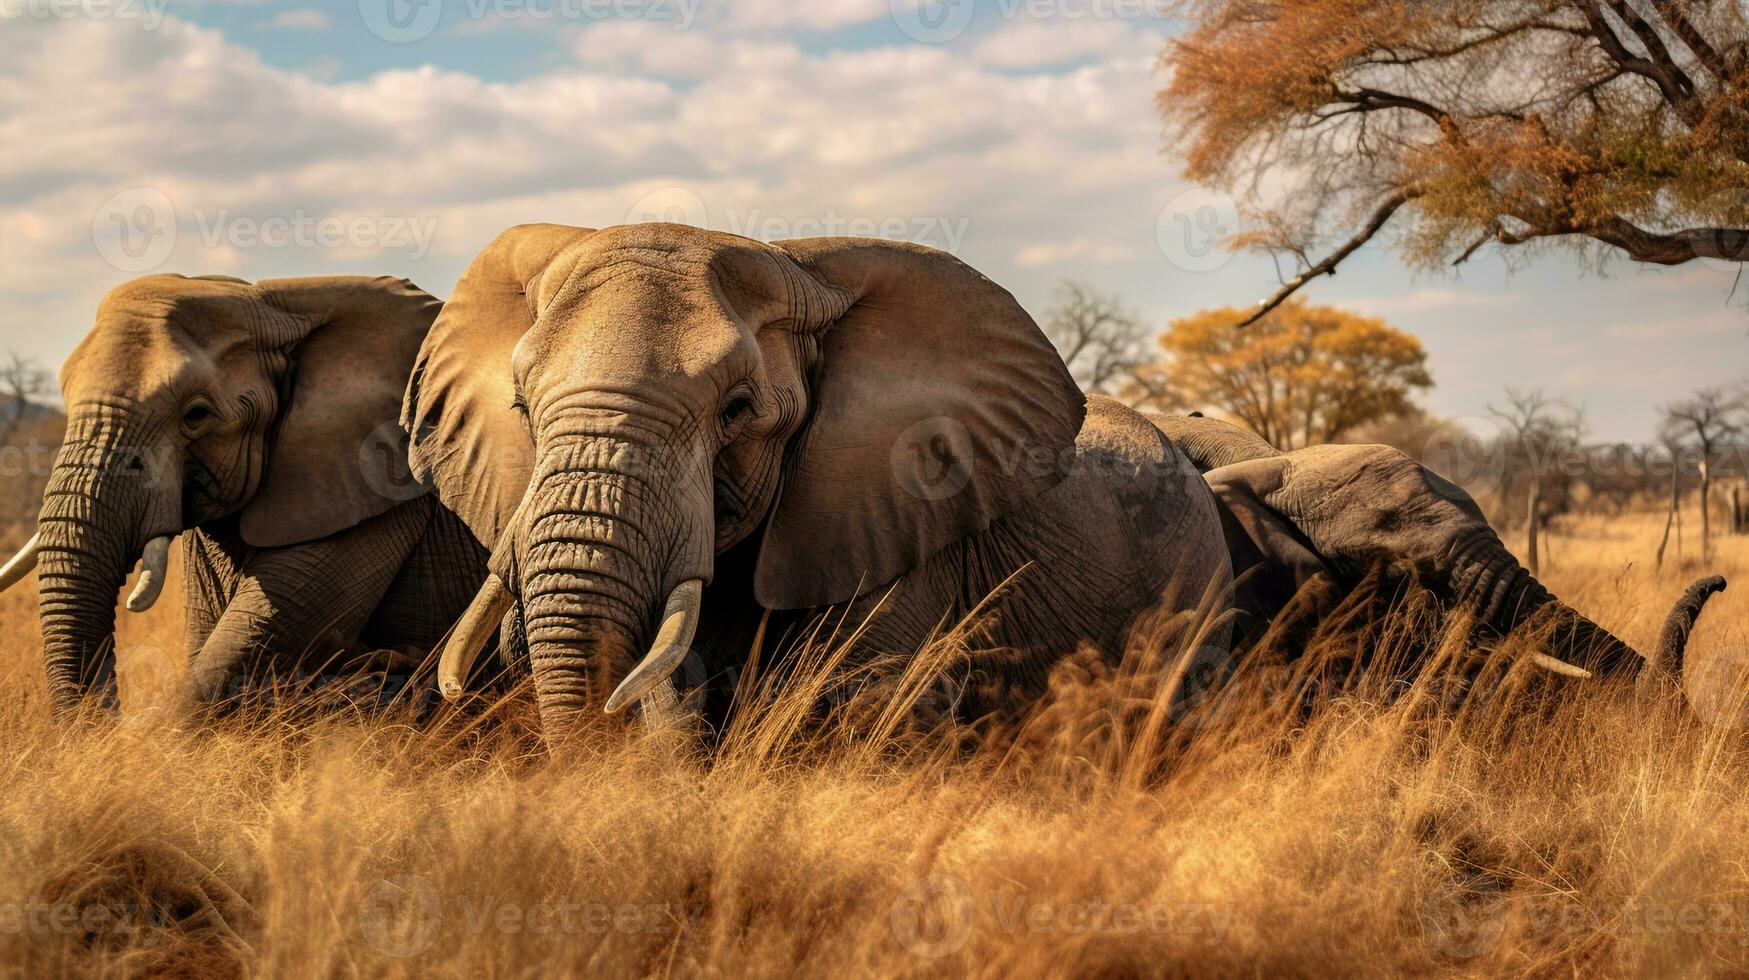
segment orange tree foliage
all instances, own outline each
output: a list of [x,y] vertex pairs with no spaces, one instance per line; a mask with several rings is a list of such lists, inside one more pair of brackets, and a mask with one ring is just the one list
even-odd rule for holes
[[[1674,265],[1700,257],[1749,261],[1749,4],[1742,0],[1186,0],[1191,26],[1161,57],[1172,76],[1157,98],[1185,154],[1186,177],[1241,193],[1252,228],[1232,243],[1297,257],[1301,270],[1264,307],[1324,273],[1386,226],[1409,259],[1424,266],[1464,260],[1482,247],[1559,241],[1601,257],[1612,247],[1639,261]],[[1323,244],[1332,249],[1321,261],[1308,254]]]
[[1234,309],[1207,310],[1172,323],[1159,340],[1166,357],[1137,371],[1135,400],[1153,408],[1214,410],[1243,422],[1272,444],[1285,449],[1332,441],[1359,425],[1412,412],[1411,391],[1430,388],[1433,383],[1425,365],[1427,354],[1416,338],[1375,319],[1336,309],[1290,300],[1246,329],[1234,329],[1247,313]]

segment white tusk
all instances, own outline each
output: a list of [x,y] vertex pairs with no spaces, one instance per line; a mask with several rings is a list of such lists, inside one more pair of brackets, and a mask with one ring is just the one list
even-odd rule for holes
[[1543,654],[1536,654],[1531,657],[1531,662],[1541,668],[1558,675],[1583,679],[1589,679],[1593,676],[1591,672],[1562,660]]
[[615,690],[606,703],[605,710],[607,714],[616,714],[633,702],[641,699],[660,688],[680,666],[689,651],[699,620],[704,582],[693,578],[678,585],[667,601],[659,630],[650,651]]
[[467,678],[485,645],[500,627],[503,618],[515,601],[498,576],[490,574],[481,589],[454,629],[440,656],[438,671],[440,692],[445,699],[454,702],[460,698]]
[[126,605],[131,612],[139,613],[150,609],[160,596],[167,574],[168,555],[172,536],[160,536],[150,540],[145,547],[141,559],[141,574],[136,586],[128,598]]
[[0,570],[0,592],[4,592],[26,576],[36,567],[41,549],[40,532],[33,535],[17,553]]

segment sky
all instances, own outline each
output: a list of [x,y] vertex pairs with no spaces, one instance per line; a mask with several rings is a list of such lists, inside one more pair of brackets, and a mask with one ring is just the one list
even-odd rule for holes
[[[0,0],[0,345],[57,366],[89,327],[99,298],[114,285],[150,271],[266,278],[310,274],[401,274],[444,297],[471,257],[504,227],[533,220],[597,227],[639,220],[679,220],[768,240],[819,234],[878,234],[947,248],[1009,289],[1038,317],[1066,278],[1111,292],[1157,327],[1202,308],[1255,303],[1280,280],[1268,257],[1226,254],[1212,241],[1237,227],[1229,198],[1182,181],[1153,98],[1164,81],[1155,60],[1177,25],[1161,15],[1166,0],[756,0]],[[1457,273],[1416,274],[1387,251],[1370,246],[1304,295],[1383,318],[1423,339],[1438,387],[1422,400],[1442,417],[1480,419],[1506,386],[1539,387],[1584,409],[1595,440],[1651,439],[1661,406],[1701,386],[1742,381],[1749,339],[1748,284],[1732,298],[1736,270],[1697,264],[1664,271],[1617,260],[1600,273],[1560,254],[1513,264],[1485,251]]]

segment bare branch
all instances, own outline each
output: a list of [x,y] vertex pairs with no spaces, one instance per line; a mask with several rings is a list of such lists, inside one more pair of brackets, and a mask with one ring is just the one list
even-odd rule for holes
[[1324,259],[1283,284],[1278,290],[1259,304],[1255,310],[1236,326],[1242,329],[1251,325],[1278,307],[1302,287],[1318,276],[1333,276],[1341,262],[1375,236],[1401,207],[1415,195],[1412,191],[1401,191],[1392,194],[1381,203],[1365,227],[1356,235]]

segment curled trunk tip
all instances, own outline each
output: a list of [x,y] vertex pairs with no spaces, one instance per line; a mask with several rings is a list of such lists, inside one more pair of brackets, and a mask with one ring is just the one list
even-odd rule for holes
[[1726,589],[1726,580],[1721,576],[1714,575],[1697,580],[1686,589],[1667,617],[1660,632],[1657,646],[1647,666],[1649,675],[1661,677],[1680,678],[1683,668],[1686,646],[1694,625],[1707,602],[1713,595]]

